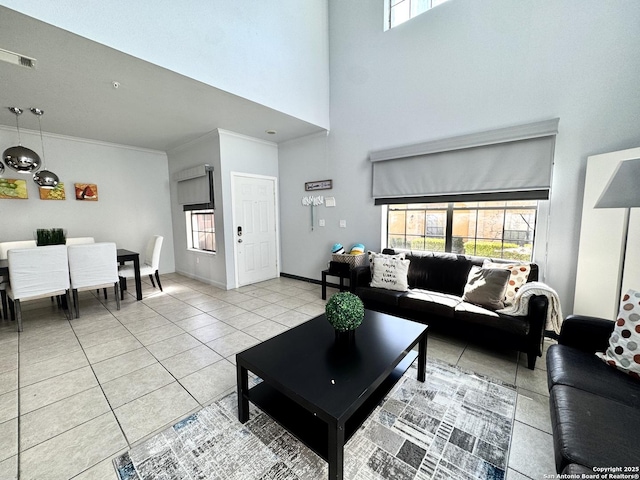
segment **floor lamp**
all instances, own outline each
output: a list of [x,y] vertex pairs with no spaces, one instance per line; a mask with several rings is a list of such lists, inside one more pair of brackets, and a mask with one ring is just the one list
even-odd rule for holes
[[630,209],[634,207],[640,207],[640,158],[636,159],[624,160],[619,163],[600,197],[596,203],[594,208],[625,208],[625,213],[623,227],[622,252],[617,289],[618,305],[621,299],[624,271],[627,248],[629,227]]

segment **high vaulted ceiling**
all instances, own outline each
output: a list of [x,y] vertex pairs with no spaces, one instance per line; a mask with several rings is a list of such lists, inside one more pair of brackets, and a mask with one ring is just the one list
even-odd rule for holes
[[[0,6],[0,48],[36,59],[35,70],[0,61],[0,125],[15,127],[15,115],[4,107],[17,106],[26,111],[20,118],[20,128],[38,130],[37,118],[27,111],[31,106],[43,109],[42,128],[46,132],[163,151],[167,151],[218,128],[277,143],[322,131],[322,128],[136,58],[4,7]],[[277,134],[267,134],[266,130],[275,130]],[[115,89],[113,81],[120,83]]]

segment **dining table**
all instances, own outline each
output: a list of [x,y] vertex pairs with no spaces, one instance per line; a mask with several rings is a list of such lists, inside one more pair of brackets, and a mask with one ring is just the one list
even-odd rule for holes
[[[135,252],[125,249],[117,248],[117,259],[118,263],[122,265],[127,262],[133,262],[134,268],[135,279],[136,293],[136,297],[137,301],[142,300],[142,291],[140,271],[140,266],[139,253]],[[124,285],[120,286],[126,288],[126,279],[124,279]]]
[[[127,262],[133,262],[135,275],[136,299],[138,301],[142,300],[142,291],[140,271],[140,266],[139,253],[125,249],[117,248],[117,262],[122,265]],[[2,311],[5,320],[8,318],[8,313],[7,296],[5,290],[0,290],[1,295]],[[9,268],[7,259],[2,259],[0,262],[0,277],[9,278]]]

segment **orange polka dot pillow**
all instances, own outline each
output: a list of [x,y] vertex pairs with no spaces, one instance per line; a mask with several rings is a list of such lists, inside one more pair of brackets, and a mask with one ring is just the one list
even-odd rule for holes
[[497,268],[508,269],[511,274],[508,281],[504,299],[503,301],[506,306],[513,305],[516,294],[520,287],[526,283],[531,269],[530,265],[526,263],[495,263],[488,260],[483,261],[483,268]]
[[629,290],[622,298],[619,312],[616,324],[609,340],[609,346],[604,353],[597,352],[596,355],[610,365],[640,380],[640,292]]

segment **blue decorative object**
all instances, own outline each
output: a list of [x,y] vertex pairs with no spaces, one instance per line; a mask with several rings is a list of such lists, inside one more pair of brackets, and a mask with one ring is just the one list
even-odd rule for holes
[[345,252],[344,247],[339,243],[335,243],[332,248],[332,254],[344,254]]
[[365,247],[363,244],[359,243],[352,245],[350,252],[352,254],[363,254],[365,251]]

